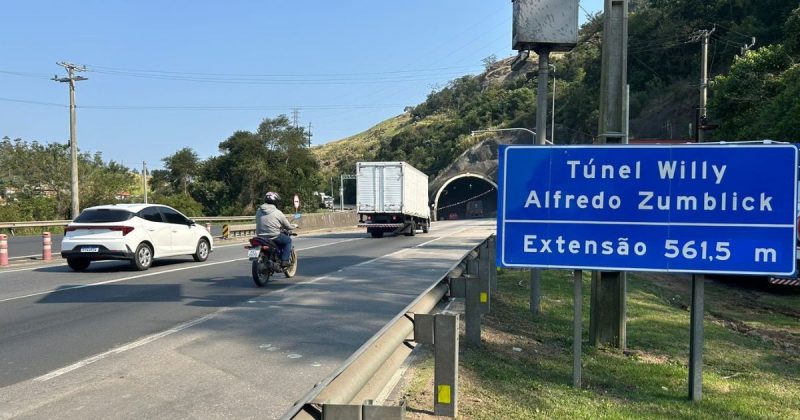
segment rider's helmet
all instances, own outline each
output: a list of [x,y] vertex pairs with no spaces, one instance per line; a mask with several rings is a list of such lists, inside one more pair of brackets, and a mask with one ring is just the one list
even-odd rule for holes
[[269,204],[276,205],[279,203],[281,199],[278,193],[269,191],[265,194],[264,199],[264,203]]

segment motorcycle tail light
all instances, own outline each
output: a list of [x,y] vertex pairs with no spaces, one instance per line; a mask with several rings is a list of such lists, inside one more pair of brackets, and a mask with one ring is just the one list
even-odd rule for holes
[[256,240],[255,238],[251,238],[249,241],[251,247],[257,247],[261,245],[260,241]]
[[268,250],[270,249],[269,246],[265,246],[267,245],[263,246],[260,248],[263,250]]

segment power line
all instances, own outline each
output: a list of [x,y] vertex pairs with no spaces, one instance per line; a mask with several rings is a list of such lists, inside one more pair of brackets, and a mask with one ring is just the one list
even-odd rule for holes
[[452,70],[469,68],[473,68],[477,66],[457,66],[421,69],[396,70],[379,72],[328,73],[268,73],[264,74],[256,73],[211,73],[189,72],[162,70],[132,69],[92,65],[88,65],[89,71],[94,71],[103,70],[113,72],[142,73],[176,75],[210,77],[253,77],[257,78],[274,77],[337,77],[356,76],[383,75],[405,73],[423,73],[446,70]]
[[[228,110],[233,111],[262,110],[283,110],[287,108],[294,108],[283,105],[253,105],[231,106],[187,106],[183,105],[169,106],[133,105],[82,105],[81,109],[114,110],[176,110],[199,111],[224,111]],[[403,105],[399,104],[386,104],[364,105],[354,104],[356,105],[317,105],[293,106],[298,108],[318,110],[366,109],[395,108]],[[56,103],[0,97],[0,101],[67,108],[68,105]]]

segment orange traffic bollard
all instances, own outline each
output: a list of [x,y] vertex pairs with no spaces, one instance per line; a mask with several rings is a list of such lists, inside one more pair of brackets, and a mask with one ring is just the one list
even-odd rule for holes
[[3,234],[0,234],[0,266],[8,266],[8,250],[7,235]]
[[52,259],[51,250],[51,234],[48,232],[43,232],[42,235],[43,243],[42,258],[44,261],[48,261]]

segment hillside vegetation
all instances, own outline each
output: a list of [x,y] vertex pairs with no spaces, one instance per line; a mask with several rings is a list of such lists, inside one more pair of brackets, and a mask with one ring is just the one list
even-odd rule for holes
[[[694,139],[699,98],[700,56],[699,30],[713,30],[709,55],[709,73],[713,78],[709,92],[708,122],[720,127],[706,136],[714,140],[746,140],[766,138],[787,141],[800,141],[800,129],[794,122],[800,114],[800,4],[797,0],[735,1],[712,0],[701,2],[654,0],[631,0],[629,7],[629,39],[630,129],[631,138]],[[405,160],[433,177],[478,140],[470,135],[472,130],[511,127],[535,128],[536,102],[536,56],[532,53],[526,64],[514,72],[510,68],[513,57],[501,60],[490,57],[485,60],[486,71],[479,75],[468,75],[453,80],[443,88],[431,92],[423,103],[407,109],[403,115],[379,124],[364,133],[313,149],[327,177],[351,172],[356,160]],[[597,134],[602,34],[602,16],[595,16],[580,28],[578,45],[572,52],[551,57],[556,69],[555,139],[557,144],[590,144]],[[743,55],[741,49],[752,41],[753,36],[757,42]],[[527,140],[528,133],[519,132],[520,139]]]

